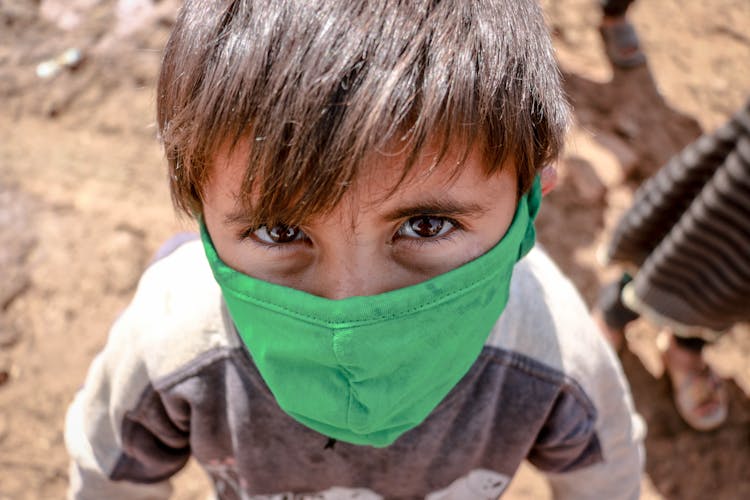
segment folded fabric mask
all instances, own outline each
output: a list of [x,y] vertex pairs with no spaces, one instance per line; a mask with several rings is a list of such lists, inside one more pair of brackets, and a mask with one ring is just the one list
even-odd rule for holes
[[500,242],[477,259],[422,283],[373,296],[361,296],[332,300],[259,280],[234,270],[221,261],[205,227],[201,226],[201,235],[207,257],[237,330],[259,371],[281,408],[300,423],[328,437],[360,445],[387,446],[405,432],[422,423],[466,373],[478,357],[490,332],[507,303],[513,266],[533,247],[535,235],[533,223],[541,201],[541,192],[538,178],[531,191],[520,199],[512,223]]

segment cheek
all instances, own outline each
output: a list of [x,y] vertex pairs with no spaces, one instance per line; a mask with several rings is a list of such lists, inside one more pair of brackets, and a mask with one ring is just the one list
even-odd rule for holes
[[441,243],[435,243],[433,247],[427,247],[414,251],[414,250],[395,253],[392,257],[401,270],[407,271],[410,276],[410,285],[436,277],[457,268],[479,257],[492,247],[491,242],[484,242],[478,234],[465,234],[456,237],[449,241]]
[[474,235],[474,237],[467,238],[462,242],[451,256],[444,272],[457,268],[481,256],[493,247],[495,243],[500,240],[484,235]]
[[466,246],[462,250],[461,254],[462,264],[469,262],[481,256],[493,247],[496,242],[494,242],[489,238],[468,242]]

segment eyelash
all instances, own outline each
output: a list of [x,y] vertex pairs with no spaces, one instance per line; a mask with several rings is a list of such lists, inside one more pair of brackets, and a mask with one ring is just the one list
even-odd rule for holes
[[[464,226],[454,219],[434,214],[421,214],[418,216],[411,217],[402,222],[394,234],[392,241],[401,240],[404,244],[420,248],[426,245],[436,245],[453,240],[457,233],[463,230]],[[410,220],[416,217],[430,217],[439,218],[452,224],[453,228],[445,234],[431,238],[414,238],[406,237],[398,238],[398,234],[402,227]],[[261,226],[245,229],[239,232],[237,236],[240,241],[249,241],[265,249],[272,251],[285,251],[292,250],[296,243],[305,243],[309,241],[307,238],[289,243],[269,243],[258,239],[254,234]]]
[[[240,242],[248,241],[253,244],[270,251],[276,251],[281,252],[291,250],[294,245],[287,243],[269,243],[258,239],[254,234],[262,226],[253,227],[243,230],[238,233],[237,238]],[[291,242],[294,243],[306,243],[307,239]]]
[[431,238],[421,238],[417,239],[411,238],[405,239],[403,244],[418,249],[428,245],[432,245],[437,246],[444,243],[454,240],[456,235],[456,231],[457,227],[452,230],[444,235]]
[[[421,214],[418,216],[412,217],[402,222],[395,234],[393,240],[399,239],[408,245],[420,248],[426,245],[438,245],[438,244],[453,240],[457,233],[464,229],[463,225],[454,219],[436,214]],[[398,234],[402,227],[412,219],[418,217],[429,217],[442,219],[446,222],[450,223],[453,227],[446,233],[442,235],[429,238],[415,238],[407,237],[397,238]]]

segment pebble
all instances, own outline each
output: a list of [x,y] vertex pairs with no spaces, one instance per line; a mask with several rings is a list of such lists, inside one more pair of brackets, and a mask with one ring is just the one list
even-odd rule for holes
[[624,141],[615,135],[607,133],[597,133],[595,137],[596,142],[602,145],[613,154],[623,172],[626,176],[632,174],[638,164],[639,158],[636,152]]
[[603,202],[606,192],[606,187],[601,181],[595,170],[589,162],[581,157],[573,156],[569,156],[564,159],[566,176],[572,183],[581,200],[586,203],[590,204]]
[[70,48],[54,58],[49,59],[37,65],[36,69],[36,73],[39,78],[46,79],[52,78],[58,74],[64,69],[74,69],[83,61],[83,54],[78,48]]
[[[629,168],[633,168],[637,161],[637,157],[631,150],[629,154],[627,145],[613,137],[602,134],[595,135],[588,131],[579,127],[571,129],[567,142],[570,146],[564,162],[571,165],[571,175],[585,176],[577,180],[577,185],[597,199],[605,194],[599,191],[612,189],[622,184],[625,178],[626,170],[622,162],[626,163]],[[587,163],[591,172],[579,172],[581,159]],[[596,179],[587,178],[592,172]],[[570,160],[575,157],[579,160]],[[600,141],[601,136],[604,140]]]
[[635,119],[623,113],[619,113],[614,120],[615,130],[628,138],[632,139],[637,138],[640,134],[640,127]]

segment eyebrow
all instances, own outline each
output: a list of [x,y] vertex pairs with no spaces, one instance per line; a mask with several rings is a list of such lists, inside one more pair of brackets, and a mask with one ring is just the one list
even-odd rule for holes
[[408,206],[400,207],[388,212],[384,216],[385,219],[391,221],[423,215],[459,216],[474,215],[480,215],[487,212],[488,208],[474,202],[460,202],[456,200],[447,198],[424,200]]
[[243,225],[247,224],[250,220],[250,216],[245,210],[241,209],[236,211],[231,212],[224,217],[224,223],[230,225],[243,224]]
[[[393,221],[423,215],[460,216],[475,215],[481,215],[487,212],[489,208],[474,202],[460,202],[456,200],[448,198],[426,199],[403,207],[399,207],[384,214],[384,220]],[[241,224],[246,225],[251,218],[245,210],[241,209],[227,214],[224,218],[225,223],[231,225]]]

